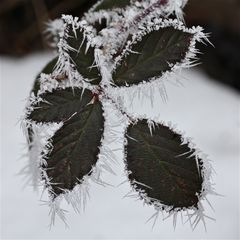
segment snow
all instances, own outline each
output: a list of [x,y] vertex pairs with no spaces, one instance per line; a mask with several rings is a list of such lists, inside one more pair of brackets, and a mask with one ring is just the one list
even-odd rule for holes
[[[162,222],[161,214],[152,230],[152,222],[146,223],[144,222],[155,213],[153,207],[143,206],[143,202],[127,197],[123,198],[131,189],[129,183],[117,186],[125,180],[121,151],[117,155],[118,164],[113,166],[116,175],[106,173],[103,177],[105,181],[114,185],[105,187],[92,183],[89,190],[90,198],[83,213],[77,214],[65,204],[63,208],[68,210],[67,216],[68,230],[58,218],[54,227],[49,231],[48,226],[50,219],[48,215],[49,209],[39,201],[41,192],[35,193],[30,185],[23,189],[24,183],[23,176],[16,175],[25,164],[26,159],[22,158],[22,154],[25,153],[25,139],[18,121],[22,115],[26,100],[34,78],[47,61],[52,58],[52,54],[37,54],[21,59],[0,58],[1,97],[1,238],[29,239],[76,238],[135,238],[139,239],[148,238],[178,238],[191,239],[200,238],[205,239],[216,238],[221,239],[239,238],[239,129],[240,125],[239,116],[239,95],[226,87],[210,81],[206,75],[198,70],[183,70],[181,83],[185,86],[180,86],[173,80],[166,84],[168,99],[166,104],[158,93],[154,92],[156,104],[151,105],[151,101],[144,98],[139,103],[137,96],[132,103],[128,101],[126,105],[130,110],[137,109],[138,114],[145,114],[152,118],[159,116],[166,122],[171,121],[176,124],[181,131],[185,131],[186,135],[193,138],[198,147],[204,152],[208,154],[216,173],[213,180],[216,184],[216,191],[225,197],[209,196],[208,198],[215,209],[214,213],[208,204],[204,206],[208,215],[215,218],[217,222],[207,221],[207,233],[201,223],[193,232],[187,222],[184,226],[179,220],[174,232],[172,217]],[[124,97],[128,99],[129,93]]]

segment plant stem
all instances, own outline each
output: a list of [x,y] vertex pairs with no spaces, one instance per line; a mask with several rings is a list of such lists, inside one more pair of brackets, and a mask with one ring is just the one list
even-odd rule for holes
[[143,19],[149,14],[155,10],[155,8],[160,8],[162,6],[167,4],[168,0],[158,0],[156,3],[152,4],[149,8],[145,9],[142,13],[135,17],[134,21],[133,19],[133,24],[135,24],[139,22]]
[[[131,27],[137,25],[137,23],[141,21],[148,15],[156,9],[154,8],[160,8],[162,6],[167,4],[168,2],[168,0],[159,0],[146,9],[140,14],[136,16],[135,16],[134,20],[129,24],[127,26],[124,24],[120,26],[119,31],[121,33],[128,31],[130,26]],[[115,57],[116,57],[122,52],[124,45],[123,45],[114,56]]]
[[[137,15],[134,19],[129,25],[132,26],[136,24],[142,20],[148,15],[152,12],[157,8],[161,8],[160,7],[167,4],[168,0],[158,0],[157,2],[153,4],[142,12],[141,14]],[[128,27],[124,25],[122,25],[120,29],[121,32],[127,31]]]

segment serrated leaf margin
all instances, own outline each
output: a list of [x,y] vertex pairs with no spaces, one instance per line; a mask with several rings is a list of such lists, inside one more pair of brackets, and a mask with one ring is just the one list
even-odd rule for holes
[[[189,222],[192,229],[195,229],[199,222],[202,221],[206,230],[206,226],[205,219],[206,217],[212,220],[216,220],[206,215],[205,216],[204,211],[203,202],[207,200],[207,203],[212,207],[206,197],[208,194],[217,195],[213,186],[212,179],[213,172],[213,168],[207,155],[203,153],[200,149],[198,149],[192,139],[185,136],[185,132],[178,130],[176,125],[174,125],[170,122],[159,121],[149,118],[148,120],[145,116],[139,117],[131,120],[134,120],[134,122],[128,120],[128,124],[126,125],[124,137],[124,152],[125,174],[130,184],[131,191],[124,196],[127,197],[134,197],[141,201],[145,204],[154,207],[155,212],[149,220],[154,219],[153,227],[157,219],[160,212],[167,214],[167,217],[165,219],[169,217],[173,215],[173,224],[176,228],[176,222],[177,214],[183,212],[187,213],[186,217]],[[180,135],[183,144],[188,144],[189,148],[194,151],[197,159],[201,159],[201,171],[203,180],[201,193],[197,196],[199,200],[197,206],[193,206],[188,208],[174,208],[170,206],[163,204],[159,201],[155,200],[149,198],[144,191],[139,191],[134,181],[130,181],[128,176],[131,172],[127,169],[127,150],[126,152],[128,142],[127,137],[127,130],[130,124],[136,124],[141,120],[147,120],[148,123],[150,134],[154,128],[158,124],[168,127],[172,131]],[[192,224],[191,219],[192,217],[195,217]],[[188,214],[188,211],[191,211],[191,215]]]
[[85,79],[75,68],[75,64],[71,58],[69,53],[71,52],[69,51],[78,51],[78,49],[74,49],[68,44],[67,40],[70,36],[68,34],[68,28],[70,27],[75,34],[77,30],[83,32],[84,37],[84,41],[87,41],[87,47],[91,46],[95,47],[94,41],[93,41],[95,36],[96,36],[94,28],[90,25],[88,23],[86,20],[79,20],[79,18],[78,17],[74,17],[70,15],[62,15],[62,21],[64,22],[63,26],[64,30],[62,32],[58,45],[58,51],[59,57],[56,66],[55,74],[58,75],[64,75],[68,76],[69,82],[72,83],[77,82],[75,81],[86,83],[91,86],[90,82],[89,84],[89,79]]
[[[110,144],[108,143],[116,140],[115,132],[112,132],[112,127],[109,123],[108,119],[112,112],[111,108],[109,108],[109,101],[104,98],[100,100],[102,104],[103,111],[104,125],[104,129],[101,141],[99,148],[98,160],[96,164],[93,168],[91,174],[84,177],[82,181],[78,184],[71,190],[67,190],[63,193],[58,196],[54,198],[54,194],[51,194],[51,181],[48,176],[45,170],[42,166],[48,163],[43,159],[48,155],[52,148],[51,143],[51,139],[55,132],[63,126],[63,123],[53,124],[34,123],[28,120],[22,121],[22,125],[24,132],[25,132],[29,126],[36,128],[37,132],[33,138],[47,143],[45,144],[41,144],[38,146],[38,152],[41,153],[36,162],[34,163],[38,178],[36,182],[36,188],[42,185],[44,192],[46,188],[49,192],[49,196],[48,200],[41,202],[49,207],[49,214],[51,218],[50,227],[54,226],[56,215],[67,225],[66,218],[66,211],[62,207],[62,201],[66,201],[70,205],[72,206],[75,211],[79,213],[84,211],[89,195],[91,184],[95,182],[99,185],[105,186],[110,185],[102,180],[102,172],[108,172],[114,174],[112,167],[112,163],[116,162],[116,156],[108,146]],[[41,130],[52,128],[52,133],[47,136],[47,139],[45,134],[40,134]],[[29,159],[32,160],[36,161],[36,159]]]
[[[177,30],[184,31],[182,32],[193,34],[191,41],[190,39],[189,49],[186,54],[182,61],[171,66],[171,70],[165,72],[162,76],[158,76],[154,77],[135,85],[130,86],[132,87],[144,85],[145,88],[146,84],[151,85],[155,80],[162,79],[166,79],[171,74],[176,73],[180,69],[193,67],[193,66],[197,65],[197,53],[200,53],[196,48],[197,42],[208,42],[207,34],[204,33],[202,27],[198,26],[198,27],[187,28],[183,23],[177,20],[167,19],[160,19],[154,18],[149,22],[147,18],[147,28],[145,22],[140,22],[140,25],[138,25],[139,33],[133,34],[132,39],[127,42],[125,47],[121,54],[114,59],[113,74],[116,69],[121,63],[124,58],[125,57],[130,54],[136,54],[131,51],[131,47],[137,42],[141,41],[142,37],[152,32],[152,31],[156,31],[162,28],[171,27]],[[121,88],[129,87],[127,86],[117,86],[114,84],[114,80],[111,81],[114,87]]]

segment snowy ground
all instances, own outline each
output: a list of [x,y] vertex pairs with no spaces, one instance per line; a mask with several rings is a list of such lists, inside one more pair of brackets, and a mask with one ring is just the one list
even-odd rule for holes
[[[17,173],[24,166],[25,160],[20,157],[24,152],[24,144],[25,140],[18,122],[23,112],[25,100],[30,90],[33,79],[44,64],[51,58],[51,54],[40,54],[17,60],[4,58],[0,58],[1,107],[1,235],[3,239],[9,238],[20,239],[60,239],[83,238],[102,239],[111,238],[164,239],[168,238],[177,239],[194,239],[198,238],[205,239],[239,239],[239,168],[240,154],[239,129],[240,125],[239,114],[239,95],[226,87],[211,81],[201,72],[194,70],[184,72],[183,88],[171,83],[167,84],[168,102],[164,103],[158,94],[155,99],[156,103],[153,107],[146,101],[140,104],[135,101],[133,105],[139,112],[152,116],[160,115],[163,120],[176,122],[179,129],[185,131],[187,136],[192,137],[200,149],[208,154],[216,171],[214,178],[216,185],[216,191],[225,197],[208,196],[215,209],[215,213],[206,204],[206,213],[210,216],[215,218],[217,222],[207,221],[207,233],[201,223],[193,233],[188,223],[184,225],[179,220],[176,230],[173,229],[172,219],[163,220],[160,216],[153,230],[150,223],[144,223],[154,212],[151,207],[142,207],[142,202],[123,197],[129,190],[129,184],[124,184],[118,187],[103,187],[93,184],[90,191],[91,197],[87,204],[85,212],[80,215],[76,214],[69,207],[68,222],[70,228],[66,229],[62,221],[57,221],[55,226],[49,231],[48,227],[49,221],[47,206],[40,206],[39,194],[33,192],[30,186],[23,189],[24,181]],[[123,163],[115,166],[116,176],[106,174],[105,179],[116,185],[124,180],[123,171]]]

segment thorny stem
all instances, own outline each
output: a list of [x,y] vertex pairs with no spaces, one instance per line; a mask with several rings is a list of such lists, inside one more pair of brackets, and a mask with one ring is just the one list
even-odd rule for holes
[[[134,25],[142,20],[149,14],[155,10],[155,8],[159,8],[164,5],[167,4],[168,0],[158,0],[157,2],[153,4],[142,12],[141,14],[137,15],[134,19],[130,24],[130,26]],[[122,25],[120,29],[121,32],[125,31],[129,28],[126,26]]]
[[[142,20],[148,15],[155,10],[155,9],[167,4],[168,0],[159,0],[153,4],[142,12],[141,14],[137,15],[131,23],[127,27],[125,24],[121,26],[119,30],[120,32],[124,32],[128,30],[129,26],[133,26]],[[102,95],[104,95],[104,97],[111,101],[114,106],[125,116],[132,122],[136,121],[128,114],[110,97],[106,94],[104,88],[101,86],[99,86],[98,90],[98,94],[93,94],[94,102],[97,101],[98,101],[100,93]],[[121,48],[115,56],[119,55],[121,53],[122,49],[123,48]]]
[[106,95],[105,94],[105,98],[106,98],[111,101],[111,102],[116,108],[117,109],[121,112],[121,114],[127,117],[129,121],[133,123],[134,122],[136,121],[120,107],[122,106],[119,106],[119,104],[117,104],[117,102],[110,97]]
[[158,0],[157,2],[153,4],[148,8],[143,11],[140,15],[136,16],[134,20],[133,19],[133,24],[137,23],[143,19],[149,14],[155,10],[155,8],[159,8],[163,5],[167,4],[168,0]]
[[[146,9],[140,14],[135,17],[131,23],[130,21],[130,24],[126,26],[125,24],[121,25],[119,31],[120,32],[124,32],[128,31],[129,27],[132,26],[136,25],[136,24],[142,20],[148,15],[156,9],[154,8],[160,8],[162,6],[167,4],[168,0],[159,0]],[[119,55],[121,52],[123,48],[123,47],[120,49],[119,50],[115,56],[115,57]]]
[[[155,9],[167,4],[168,2],[168,0],[158,0],[158,1],[154,3],[146,9],[143,12],[136,16],[135,17],[132,22],[128,25],[127,26],[124,24],[120,26],[119,31],[122,32],[128,31],[129,27],[132,26],[136,25],[137,23],[141,21],[148,15],[152,12],[156,10]],[[107,95],[105,88],[104,90],[104,86],[99,85],[96,90],[98,91],[96,92],[92,92],[92,98],[93,96],[91,103],[94,104],[99,101],[99,96],[101,95],[112,102],[112,103],[122,114],[128,118],[130,122],[134,122],[135,120],[121,108],[122,107],[118,105],[116,101],[112,99],[113,98]],[[122,50],[122,48],[121,48],[115,56],[117,56]]]
[[105,89],[103,88],[105,87],[99,86],[97,90],[97,93],[95,92],[92,93],[93,97],[93,104],[97,102],[98,100],[99,102],[99,97],[100,95],[107,99],[111,101],[111,102],[116,108],[117,109],[121,112],[122,115],[126,116],[129,120],[130,122],[134,122],[135,120],[121,108],[117,102],[111,97],[107,94]]

